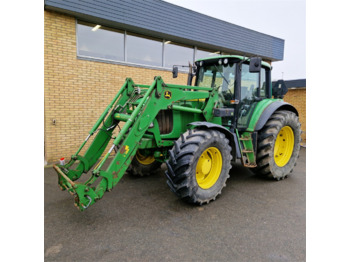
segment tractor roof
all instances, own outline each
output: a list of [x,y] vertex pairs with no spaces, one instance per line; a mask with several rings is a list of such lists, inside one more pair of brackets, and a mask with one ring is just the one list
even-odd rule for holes
[[[247,61],[251,61],[250,60],[248,57],[236,55],[218,55],[220,56],[216,56],[204,58],[196,60],[196,62],[198,61],[213,60],[225,58],[234,58],[242,60],[247,59]],[[271,68],[271,65],[268,63],[264,61],[262,61],[262,65],[267,66],[265,67]]]

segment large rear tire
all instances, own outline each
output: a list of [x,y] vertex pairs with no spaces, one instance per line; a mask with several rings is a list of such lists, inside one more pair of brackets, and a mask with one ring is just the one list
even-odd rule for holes
[[255,173],[263,177],[278,180],[286,178],[293,170],[299,156],[301,136],[301,131],[299,119],[295,113],[288,111],[276,111],[269,119],[261,131],[259,131],[258,137],[257,160],[257,166],[254,170]]
[[169,152],[170,156],[168,161],[166,162],[168,169],[166,172],[168,178],[167,183],[172,191],[180,198],[190,203],[203,204],[215,200],[218,195],[221,194],[222,188],[226,186],[226,181],[229,176],[229,171],[231,168],[231,161],[232,157],[228,139],[223,134],[218,131],[209,129],[205,130],[199,129],[195,129],[186,131],[175,143],[174,146]]

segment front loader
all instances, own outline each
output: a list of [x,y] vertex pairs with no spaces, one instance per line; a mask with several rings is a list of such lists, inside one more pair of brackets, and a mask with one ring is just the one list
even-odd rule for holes
[[[271,86],[271,66],[257,58],[247,58],[239,56],[221,56],[196,61],[196,67],[190,67],[188,85],[165,84],[160,76],[155,77],[151,85],[136,84],[128,77],[120,90],[92,128],[85,140],[67,164],[54,166],[59,178],[59,187],[75,196],[75,205],[82,211],[102,198],[105,192],[113,189],[126,172],[140,176],[152,174],[165,162],[167,166],[167,184],[177,196],[191,203],[200,204],[208,203],[219,195],[224,187],[231,168],[231,162],[240,159],[243,165],[252,169],[256,174],[278,180],[283,179],[291,173],[299,153],[300,145],[300,124],[298,120],[298,113],[294,107],[282,100],[286,90],[282,83],[275,87]],[[89,139],[94,136],[93,141],[83,155],[79,154]],[[84,173],[91,172],[91,176],[84,182],[78,182]],[[102,155],[111,139],[113,143],[106,154]],[[196,76],[195,85],[191,86],[192,76]],[[120,132],[114,137],[113,131],[118,127]],[[174,78],[177,74],[177,68],[174,68]],[[107,158],[112,158],[107,167]]]

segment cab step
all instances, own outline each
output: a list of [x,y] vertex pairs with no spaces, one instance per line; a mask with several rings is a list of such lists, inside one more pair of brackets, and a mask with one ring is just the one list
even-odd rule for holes
[[254,153],[254,151],[252,150],[248,150],[244,149],[243,148],[242,153]]
[[239,143],[242,157],[241,162],[242,160],[242,163],[245,167],[252,168],[257,166],[256,161],[255,153],[253,144],[252,133],[248,132],[243,132],[240,137],[237,133],[237,135],[239,138]]

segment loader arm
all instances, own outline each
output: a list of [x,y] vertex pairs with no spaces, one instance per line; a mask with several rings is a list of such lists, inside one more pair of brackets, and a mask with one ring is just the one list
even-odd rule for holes
[[[66,165],[53,165],[59,177],[59,185],[62,190],[66,189],[75,196],[75,205],[82,211],[103,197],[104,193],[111,190],[122,178],[141,144],[141,140],[150,126],[158,126],[156,117],[160,110],[170,109],[191,112],[195,114],[202,114],[204,118],[208,120],[212,118],[212,110],[214,103],[218,98],[218,90],[215,88],[204,87],[189,87],[199,92],[190,91],[188,86],[176,85],[166,85],[158,75],[150,86],[144,85],[136,85],[129,77],[110,104],[103,113],[91,130],[88,136],[79,148],[77,152]],[[202,108],[192,108],[176,105],[173,102],[192,99],[206,99],[206,102]],[[75,182],[85,173],[89,172],[100,158],[100,162],[95,166],[89,179],[84,182]],[[93,141],[83,156],[78,155],[87,142],[98,130],[98,132]],[[112,137],[113,131],[121,121],[125,123],[116,137]],[[111,155],[114,149],[116,149],[116,153],[108,167],[104,169],[106,161]],[[111,139],[113,139],[113,144],[106,154],[101,158],[102,155]],[[74,163],[79,162],[76,168],[72,169]],[[156,140],[156,144],[160,146],[160,141]]]

